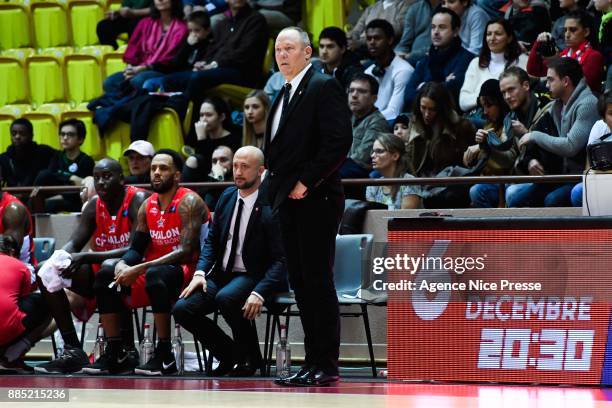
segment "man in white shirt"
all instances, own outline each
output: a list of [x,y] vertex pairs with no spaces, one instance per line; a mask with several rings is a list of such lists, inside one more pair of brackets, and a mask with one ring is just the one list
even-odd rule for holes
[[366,32],[366,39],[369,55],[376,61],[365,70],[366,74],[374,76],[379,81],[379,88],[378,97],[375,105],[388,121],[392,121],[401,113],[404,102],[404,94],[406,86],[409,81],[414,69],[410,64],[401,58],[395,55],[393,48],[395,38],[393,28],[391,24],[385,20],[378,19],[372,21],[367,25]]
[[[233,158],[233,171],[235,186],[225,190],[218,201],[208,236],[203,245],[192,281],[181,294],[172,312],[176,321],[202,342],[221,363],[212,375],[252,376],[262,363],[257,334],[250,322],[260,314],[265,298],[288,289],[285,262],[277,220],[259,192],[264,159],[262,151],[252,145],[238,149]],[[228,336],[213,320],[203,316],[220,310],[232,331],[233,339]]]

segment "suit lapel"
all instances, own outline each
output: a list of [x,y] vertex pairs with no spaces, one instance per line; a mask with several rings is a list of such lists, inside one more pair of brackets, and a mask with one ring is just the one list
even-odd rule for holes
[[231,225],[231,221],[233,214],[237,198],[238,191],[236,190],[232,195],[228,202],[229,205],[225,207],[226,214],[223,221],[225,225],[221,241],[220,243],[222,251],[221,254],[223,255],[226,247],[227,239],[228,241],[229,232]]
[[243,245],[243,251],[247,243],[253,228],[253,226],[258,220],[261,215],[262,207],[260,201],[260,197],[258,196],[255,203],[248,221],[247,228],[245,234]]
[[[277,131],[277,136],[282,131],[289,117],[295,109],[303,95],[306,87],[314,72],[314,68],[310,67],[302,79],[291,99],[287,108],[287,112],[282,116]],[[272,112],[276,112],[275,108],[279,105],[279,100],[282,100],[282,93],[280,93],[276,99],[273,108]],[[274,140],[278,139],[275,136]],[[270,127],[271,129],[271,122]]]

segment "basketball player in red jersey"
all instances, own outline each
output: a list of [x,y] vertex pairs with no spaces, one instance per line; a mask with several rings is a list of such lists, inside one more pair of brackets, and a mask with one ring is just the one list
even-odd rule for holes
[[[93,171],[94,184],[97,195],[90,199],[83,210],[78,226],[63,249],[71,254],[72,262],[63,277],[73,279],[69,290],[85,298],[87,307],[77,313],[73,306],[73,312],[82,321],[88,321],[95,309],[95,275],[102,269],[108,269],[112,272],[120,257],[127,252],[135,228],[138,211],[141,205],[150,195],[148,191],[124,185],[122,170],[118,161],[106,158],[97,163]],[[36,372],[45,373],[72,373],[80,370],[90,363],[78,339],[70,313],[71,307],[66,292],[62,290],[51,294],[40,284],[41,290],[60,331],[65,344],[63,354],[58,359],[35,367]],[[131,352],[132,369],[137,363],[134,347],[133,329],[130,311],[123,306],[121,327],[125,330],[125,349]],[[81,251],[91,239],[91,251]]]
[[33,228],[33,224],[31,216],[25,205],[16,197],[6,192],[0,191],[0,234],[13,236],[20,249],[20,253],[16,257],[26,264],[33,278],[31,283],[34,283],[34,272],[36,264],[34,257]]
[[[136,374],[153,375],[171,374],[176,372],[176,365],[170,343],[170,312],[182,289],[191,279],[199,254],[202,223],[208,220],[209,213],[204,201],[193,191],[179,186],[183,162],[180,156],[174,150],[160,149],[151,161],[151,186],[154,193],[141,207],[138,214],[138,224],[130,249],[116,266],[114,276],[98,274],[97,279],[101,280],[101,286],[121,285],[122,295],[129,289],[129,297],[124,297],[129,303],[130,307],[140,307],[148,304],[152,306],[158,337],[158,342],[151,361],[134,369]],[[113,287],[98,295],[98,307],[117,305],[121,302],[121,296]]]

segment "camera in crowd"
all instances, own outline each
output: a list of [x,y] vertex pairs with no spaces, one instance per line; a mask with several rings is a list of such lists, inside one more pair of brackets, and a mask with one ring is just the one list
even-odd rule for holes
[[557,48],[553,39],[549,36],[547,40],[547,41],[539,43],[536,53],[541,57],[548,58],[554,56],[557,52]]

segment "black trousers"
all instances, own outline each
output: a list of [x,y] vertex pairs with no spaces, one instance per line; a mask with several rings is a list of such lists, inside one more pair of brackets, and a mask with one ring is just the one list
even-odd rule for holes
[[32,293],[24,297],[18,299],[17,303],[20,310],[25,313],[22,323],[25,328],[25,330],[21,337],[25,336],[48,320],[50,316],[48,309],[42,294],[40,293]]
[[[207,291],[197,290],[187,298],[179,299],[172,311],[175,321],[189,331],[205,345],[217,359],[242,363],[249,362],[258,367],[261,360],[261,355],[257,334],[253,325],[243,317],[242,307],[257,283],[251,276],[243,273],[233,273],[229,279],[207,279]],[[232,330],[233,340],[211,319],[207,315],[215,312],[218,309]]]
[[340,341],[339,306],[333,276],[333,268],[335,252],[335,239],[344,206],[344,198],[342,194],[330,196],[314,191],[301,200],[288,199],[278,208],[283,242],[286,252],[289,280],[290,284],[294,291],[305,336],[304,340],[306,365],[316,366],[330,375],[337,375]]
[[119,35],[123,33],[127,33],[131,35],[136,26],[139,21],[139,18],[131,18],[117,17],[113,20],[107,19],[101,20],[97,25],[96,29],[100,44],[105,45],[109,45],[116,49],[118,48],[118,44],[116,40]]
[[[162,265],[148,268],[145,274],[145,288],[151,303],[153,313],[170,313],[172,305],[178,298],[183,284],[183,273],[181,265]],[[114,268],[107,268],[103,267],[96,275],[96,279],[94,285],[94,289],[96,293],[98,308],[101,314],[114,313],[119,313],[125,309],[122,299],[122,296],[129,293],[130,288],[122,287],[120,292],[116,291],[116,287],[108,288],[108,286],[114,279]]]

